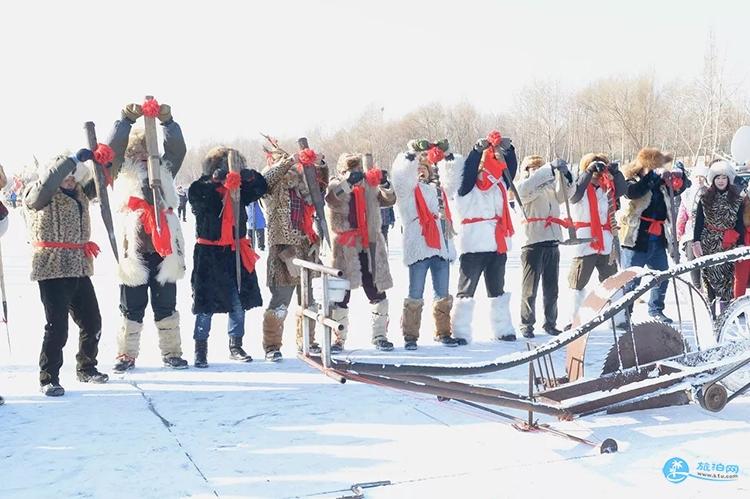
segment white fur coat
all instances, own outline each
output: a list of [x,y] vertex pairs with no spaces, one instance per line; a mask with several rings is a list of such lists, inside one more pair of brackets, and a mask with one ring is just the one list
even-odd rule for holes
[[[139,233],[142,231],[141,215],[143,210],[129,210],[128,203],[130,197],[144,199],[142,188],[144,181],[147,177],[147,170],[144,164],[127,160],[120,170],[114,185],[112,206],[118,245],[121,251],[118,269],[118,275],[121,282],[128,286],[138,286],[148,283],[149,271],[141,252]],[[168,169],[163,164],[160,172],[165,205],[169,210],[166,216],[171,236],[172,254],[165,257],[160,265],[156,278],[159,283],[175,282],[185,275],[185,247],[179,219],[173,211],[178,206],[178,199],[173,183],[173,179]]]
[[[479,252],[496,252],[498,248],[495,237],[495,231],[497,223],[496,217],[502,217],[504,208],[504,201],[500,187],[496,184],[484,191],[476,187],[462,197],[457,193],[463,179],[464,169],[464,159],[457,155],[454,161],[450,162],[443,161],[438,164],[439,168],[444,168],[447,173],[445,177],[446,189],[449,198],[455,196],[455,201],[451,204],[451,208],[455,208],[453,212],[454,227],[459,234],[459,250],[461,254]],[[468,224],[462,224],[463,219],[481,218],[486,220]],[[510,237],[505,237],[508,251],[510,251],[512,242]]]
[[422,228],[418,219],[415,194],[415,188],[420,189],[428,208],[433,215],[439,215],[438,195],[434,185],[418,181],[417,177],[418,169],[418,159],[409,161],[404,153],[400,153],[394,161],[392,168],[392,182],[396,195],[396,200],[403,228],[403,261],[407,266],[424,259],[437,256],[449,261],[455,260],[456,254],[453,239],[445,237],[439,218],[437,223],[441,244],[440,249],[428,247],[422,234]]

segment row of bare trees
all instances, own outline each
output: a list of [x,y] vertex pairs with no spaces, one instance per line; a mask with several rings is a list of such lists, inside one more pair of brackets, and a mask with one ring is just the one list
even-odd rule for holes
[[[312,129],[308,134],[312,147],[325,154],[331,164],[342,152],[372,152],[381,166],[388,167],[397,153],[405,149],[408,140],[415,138],[439,139],[448,138],[454,151],[465,154],[476,140],[494,128],[512,139],[519,157],[529,154],[540,154],[548,158],[561,157],[574,162],[587,152],[605,152],[612,158],[628,161],[643,147],[650,146],[670,151],[690,166],[709,160],[718,153],[728,152],[733,133],[743,124],[750,124],[750,100],[739,92],[740,85],[727,83],[713,38],[709,35],[702,73],[689,81],[659,82],[653,73],[624,77],[613,77],[597,80],[580,89],[568,90],[555,81],[533,81],[520,90],[511,109],[496,113],[486,112],[468,104],[449,106],[430,104],[420,107],[398,119],[384,121],[382,108],[370,108],[349,125],[329,134]],[[177,182],[185,185],[199,176],[201,159],[213,144],[204,144],[190,150]],[[245,154],[252,166],[259,168],[265,163],[261,137],[227,143]],[[296,137],[281,137],[281,143],[293,150]]]

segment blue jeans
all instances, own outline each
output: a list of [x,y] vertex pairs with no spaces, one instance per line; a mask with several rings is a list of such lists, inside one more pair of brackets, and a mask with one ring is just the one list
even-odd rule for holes
[[435,298],[443,298],[448,296],[449,286],[450,262],[438,256],[432,256],[409,265],[409,290],[408,295],[410,299],[422,299],[423,297],[427,272],[430,271]]
[[[228,315],[228,333],[230,337],[242,338],[244,335],[244,327],[245,311],[241,304],[239,294],[234,286],[232,296],[232,309]],[[196,315],[193,339],[196,340],[207,340],[211,329],[212,313],[200,313]]]
[[[622,269],[633,266],[642,267],[647,267],[653,270],[668,270],[668,262],[666,249],[657,236],[650,236],[646,252],[640,252],[627,248],[622,247],[621,260]],[[665,306],[664,302],[669,282],[665,280],[656,287],[651,289],[648,310],[649,315],[663,312]],[[640,280],[637,279],[625,285],[624,292],[629,292],[639,284]]]

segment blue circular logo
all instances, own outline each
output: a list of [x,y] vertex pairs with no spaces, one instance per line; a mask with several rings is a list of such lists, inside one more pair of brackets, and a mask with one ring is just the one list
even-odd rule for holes
[[662,472],[667,480],[672,483],[682,483],[689,475],[689,467],[686,461],[678,457],[674,457],[667,460],[663,467]]

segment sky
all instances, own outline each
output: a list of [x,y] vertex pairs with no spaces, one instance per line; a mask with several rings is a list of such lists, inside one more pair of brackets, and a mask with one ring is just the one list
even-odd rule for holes
[[519,0],[512,1],[296,0],[183,2],[130,0],[121,2],[60,0],[0,2],[0,163],[12,172],[31,162],[34,154],[43,162],[62,151],[85,146],[84,121],[95,121],[102,142],[125,103],[142,101],[147,93],[172,106],[175,119],[181,124],[189,147],[204,142],[257,136],[260,130],[276,136],[299,136],[314,128],[332,131],[357,119],[367,108],[382,108],[385,119],[396,118],[420,106],[436,102],[448,105],[467,102],[491,113],[509,109],[518,90],[532,80],[559,79],[567,88],[577,88],[602,77],[654,72],[661,81],[696,77],[701,71],[708,30],[714,30],[729,79],[750,88],[750,3],[738,0],[689,1]]

